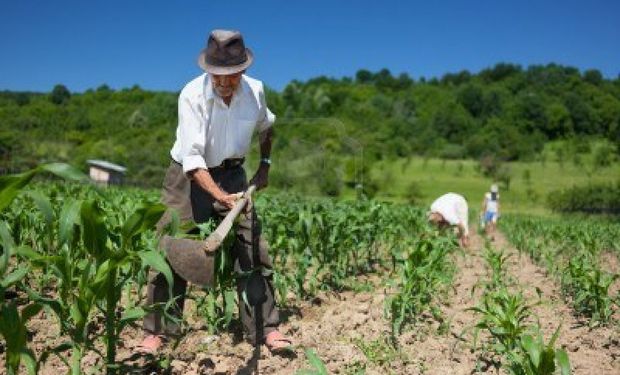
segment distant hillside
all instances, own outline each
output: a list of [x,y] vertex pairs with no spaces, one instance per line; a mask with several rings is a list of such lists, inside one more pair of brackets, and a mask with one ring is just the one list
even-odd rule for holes
[[[386,69],[374,73],[362,69],[352,78],[333,79],[321,77],[304,82],[292,81],[282,92],[268,91],[268,105],[278,116],[278,137],[273,154],[290,168],[307,171],[311,176],[318,157],[322,161],[320,173],[334,173],[346,180],[351,173],[363,173],[368,164],[376,160],[416,155],[445,158],[479,158],[489,155],[501,160],[528,160],[536,157],[548,141],[569,138],[578,140],[587,137],[606,138],[616,145],[620,144],[620,79],[607,80],[596,70],[581,72],[575,68],[556,65],[522,67],[510,64],[499,64],[475,74],[465,71],[427,80],[415,81],[405,74],[394,76]],[[163,170],[167,164],[176,126],[176,93],[146,91],[136,87],[115,91],[105,86],[79,94],[72,93],[59,84],[50,94],[0,92],[0,169],[19,170],[44,161],[66,161],[78,165],[91,158],[105,159],[128,167],[131,180],[136,184],[155,186],[160,184]],[[286,169],[282,168],[274,178],[274,184],[288,185]],[[363,159],[364,167],[353,166],[357,154]]]

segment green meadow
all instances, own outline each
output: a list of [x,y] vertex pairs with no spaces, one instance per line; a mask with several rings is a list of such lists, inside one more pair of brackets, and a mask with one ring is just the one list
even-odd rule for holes
[[[377,198],[398,201],[408,201],[428,206],[437,197],[447,192],[455,192],[463,195],[468,201],[472,209],[479,209],[484,194],[493,182],[491,178],[484,177],[478,169],[478,162],[473,160],[455,160],[427,159],[419,157],[391,161],[377,161],[371,169],[371,177],[380,183]],[[546,204],[548,194],[553,191],[577,185],[584,185],[590,183],[608,183],[620,179],[620,163],[615,163],[610,166],[596,169],[588,165],[553,161],[538,162],[510,162],[505,164],[509,169],[511,178],[508,188],[505,183],[500,183],[501,204],[504,212],[517,212],[543,214],[549,214]]]

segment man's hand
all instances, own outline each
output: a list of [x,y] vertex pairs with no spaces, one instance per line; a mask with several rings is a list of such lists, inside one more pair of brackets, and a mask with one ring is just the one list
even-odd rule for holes
[[460,243],[461,248],[468,248],[469,246],[470,241],[469,240],[469,236],[467,235],[462,235],[459,240],[459,245]]
[[188,176],[194,180],[201,188],[207,192],[225,209],[232,209],[236,200],[240,198],[240,194],[230,194],[220,188],[212,178],[207,169],[196,169],[188,173]]
[[268,177],[269,165],[262,163],[261,163],[258,170],[257,171],[253,178],[250,180],[249,185],[255,185],[257,190],[263,189],[264,188],[268,186]]
[[242,194],[238,193],[232,194],[225,193],[214,197],[220,205],[229,210],[233,208],[235,204],[236,201],[240,198]]

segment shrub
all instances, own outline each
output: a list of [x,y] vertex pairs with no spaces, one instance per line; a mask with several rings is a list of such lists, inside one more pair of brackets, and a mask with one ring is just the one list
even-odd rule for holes
[[580,186],[574,186],[571,188],[551,192],[548,196],[548,205],[552,210],[560,212],[578,212],[600,214],[607,214],[620,215],[620,181],[616,183]]

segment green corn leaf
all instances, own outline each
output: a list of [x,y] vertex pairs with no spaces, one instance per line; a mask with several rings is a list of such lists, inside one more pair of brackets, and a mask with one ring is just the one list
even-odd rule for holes
[[69,180],[81,182],[85,182],[89,181],[88,176],[76,168],[70,165],[63,163],[50,163],[39,166],[35,171],[45,171],[53,174],[64,179]]
[[6,253],[7,248],[8,250],[12,249],[15,245],[14,241],[9,229],[8,224],[4,221],[0,221],[0,239],[2,242],[2,246],[5,250]]
[[554,347],[555,343],[559,336],[561,327],[562,325],[560,324],[552,336],[552,337],[548,345],[550,348]]
[[38,364],[45,363],[51,354],[56,355],[68,368],[70,365],[68,362],[60,353],[70,350],[73,346],[73,344],[69,342],[64,342],[55,347],[52,348],[43,352],[39,358]]
[[0,239],[3,250],[2,254],[0,257],[0,277],[2,277],[8,268],[9,260],[15,245],[12,237],[9,230],[7,223],[3,221],[0,221]]
[[[172,290],[173,282],[173,277],[171,269],[167,262],[165,258],[160,252],[153,250],[149,250],[147,251],[139,251],[138,255],[144,264],[149,266],[159,272],[163,274],[168,284],[170,290]],[[173,294],[171,291],[171,295]]]
[[27,374],[32,375],[36,375],[38,371],[37,361],[36,360],[34,353],[29,349],[23,348],[20,354],[21,363],[22,362],[27,370]]
[[108,232],[104,222],[105,213],[103,211],[93,199],[82,203],[80,210],[84,244],[88,250],[95,258],[99,258],[105,254],[106,248],[106,244],[108,237]]
[[324,364],[318,356],[313,349],[307,349],[305,352],[307,358],[309,362],[313,367],[316,371],[315,374],[320,375],[328,375],[327,369],[326,368]]
[[15,248],[14,253],[16,255],[27,259],[30,261],[35,262],[46,259],[47,257],[37,252],[30,247],[28,246],[20,246]]
[[153,228],[167,208],[161,204],[149,204],[151,205],[146,205],[139,208],[127,219],[122,228],[121,232],[124,243],[126,243],[130,241],[132,237],[145,231]]
[[88,177],[80,171],[69,165],[61,163],[53,163],[40,166],[37,168],[24,173],[13,175],[9,175],[0,177],[0,212],[10,205],[13,200],[20,192],[34,177],[38,173],[42,171],[46,171],[65,179],[77,181],[87,181]]
[[140,307],[136,307],[129,309],[124,312],[119,322],[123,325],[129,324],[129,323],[143,318],[148,313],[144,308]]
[[3,288],[7,288],[22,280],[28,273],[31,269],[26,265],[22,264],[14,271],[3,278],[0,282],[0,286]]
[[534,367],[538,368],[540,365],[540,348],[534,340],[533,336],[525,335],[522,340],[523,347],[527,352]]
[[13,338],[18,338],[18,329],[20,321],[19,315],[15,303],[10,303],[0,307],[2,319],[0,319],[0,333],[4,336],[6,340]]
[[51,228],[54,221],[54,217],[55,217],[53,208],[51,202],[44,195],[37,191],[29,191],[27,194],[34,202],[37,207],[42,214],[47,228]]
[[78,201],[67,201],[64,205],[59,216],[59,242],[62,244],[70,244],[73,240],[74,232],[75,225],[79,225],[80,213],[81,206],[82,202]]
[[21,315],[21,319],[24,325],[28,320],[29,320],[36,315],[42,310],[43,306],[39,304],[35,303],[31,304],[30,304],[22,310]]
[[46,306],[52,310],[56,314],[59,319],[62,319],[63,307],[62,303],[58,299],[48,298],[44,297],[35,291],[29,288],[26,289],[28,295],[31,300],[43,306]]
[[90,287],[96,295],[102,296],[105,295],[108,287],[115,287],[112,285],[107,285],[110,274],[115,266],[115,263],[109,259],[105,261],[98,267],[92,282],[90,283]]
[[557,362],[559,365],[561,372],[562,375],[570,375],[571,373],[571,369],[570,365],[569,358],[565,350],[559,349],[557,350],[556,351],[556,358]]
[[72,304],[70,307],[70,315],[73,320],[76,324],[77,325],[81,325],[81,322],[82,324],[84,318],[77,304]]
[[11,203],[14,199],[20,192],[32,179],[36,174],[36,170],[20,174],[12,175],[0,176],[0,212],[4,211]]
[[235,298],[236,292],[233,290],[228,290],[224,292],[225,306],[225,321],[228,322],[232,321],[234,313],[236,309]]

